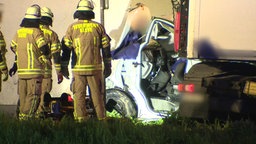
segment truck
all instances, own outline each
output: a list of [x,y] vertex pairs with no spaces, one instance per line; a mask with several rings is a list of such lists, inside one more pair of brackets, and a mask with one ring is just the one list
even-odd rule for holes
[[184,65],[184,76],[182,82],[178,84],[178,90],[181,94],[181,99],[179,107],[179,115],[183,117],[200,118],[206,119],[211,118],[222,117],[243,116],[255,119],[256,115],[255,111],[256,105],[256,39],[255,35],[256,31],[256,19],[255,15],[256,11],[256,1],[252,0],[245,0],[241,1],[237,0],[180,0],[176,8],[175,27],[174,41],[175,49],[179,54],[179,56],[187,59],[186,65]]

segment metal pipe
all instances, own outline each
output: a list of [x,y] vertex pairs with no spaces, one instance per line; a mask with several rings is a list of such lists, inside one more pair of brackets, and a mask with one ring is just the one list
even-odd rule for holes
[[105,18],[104,14],[106,13],[104,13],[105,5],[105,0],[100,0],[100,21],[103,26],[104,26]]

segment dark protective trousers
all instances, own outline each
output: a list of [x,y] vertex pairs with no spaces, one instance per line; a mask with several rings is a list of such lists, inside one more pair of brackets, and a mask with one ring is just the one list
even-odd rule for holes
[[37,112],[39,113],[44,112],[46,111],[45,107],[44,98],[46,93],[50,93],[52,89],[52,79],[50,78],[43,78],[42,81],[42,93],[40,97],[40,102]]
[[74,96],[74,116],[76,120],[81,121],[86,120],[88,119],[88,115],[86,109],[86,98],[85,100],[86,94],[86,86],[89,85],[91,93],[91,96],[98,119],[100,120],[105,118],[106,114],[105,106],[104,101],[104,91],[105,89],[103,85],[102,72],[96,72],[96,73],[92,75],[80,75],[74,74],[74,77],[72,85],[72,89]]
[[41,89],[42,79],[40,78],[34,78],[30,79],[19,79],[18,84],[18,91],[20,102],[20,108],[19,119],[22,120],[26,120],[26,119],[34,117],[37,110],[41,93]]

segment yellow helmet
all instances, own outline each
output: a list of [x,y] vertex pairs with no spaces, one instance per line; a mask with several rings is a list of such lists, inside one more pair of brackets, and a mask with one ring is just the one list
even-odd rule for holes
[[77,7],[77,11],[93,11],[94,7],[93,2],[88,0],[80,0],[80,2],[79,2]]
[[41,8],[41,16],[44,17],[48,17],[52,19],[54,16],[53,12],[51,11],[52,10],[46,7],[42,7],[44,8]]
[[32,6],[28,8],[25,14],[25,18],[30,19],[40,19],[41,17],[40,6],[38,5],[32,5]]

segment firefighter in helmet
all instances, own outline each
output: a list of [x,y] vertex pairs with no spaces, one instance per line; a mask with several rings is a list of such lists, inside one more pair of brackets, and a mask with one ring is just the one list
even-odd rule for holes
[[[52,13],[51,9],[47,8],[48,7],[43,7],[42,9],[41,7],[41,12],[40,29],[43,31],[45,39],[48,43],[48,45],[50,49],[50,54],[47,56],[48,57],[50,62],[52,58],[53,59],[54,65],[55,67],[58,80],[58,84],[60,84],[62,82],[63,78],[62,74],[60,72],[60,59],[61,61],[60,53],[61,49],[60,42],[58,38],[58,36],[54,31],[50,29],[50,26],[52,26],[54,14]],[[40,102],[38,110],[38,114],[41,114],[47,111],[45,106],[44,99],[45,94],[49,94],[52,89],[52,65],[47,64],[44,68],[44,76],[42,80],[42,93],[40,98]]]
[[[94,19],[94,13],[93,11],[94,7],[91,1],[85,0],[81,0],[78,5],[75,13],[74,14],[74,18],[79,20],[69,27],[63,39],[63,43],[62,48],[63,52],[62,57],[62,70],[63,76],[67,78],[69,76],[67,67],[68,67],[71,51],[73,60],[72,64],[73,78],[72,89],[74,96],[74,113],[75,119],[79,121],[83,121],[88,119],[85,103],[86,89],[86,85],[89,85],[91,92],[91,96],[98,119],[104,119],[106,115],[104,100],[104,92],[105,88],[103,82],[103,68],[104,66],[104,74],[107,78],[111,73],[111,65],[110,42],[110,38],[106,33],[104,27],[100,24],[91,20]],[[102,61],[104,64],[102,67]]]
[[37,110],[40,97],[41,93],[41,88],[43,72],[43,66],[49,63],[49,62],[46,56],[50,55],[50,50],[47,42],[44,37],[43,32],[40,30],[39,25],[41,16],[40,7],[37,5],[33,5],[27,9],[25,16],[20,25],[22,27],[18,29],[11,43],[11,49],[15,54],[15,61],[12,67],[9,72],[9,75],[12,76],[18,71],[18,91],[20,102],[20,107],[19,120],[25,120],[34,117]]
[[[8,69],[7,67],[5,55],[7,51],[6,48],[6,44],[4,38],[4,37],[1,31],[0,32],[0,92],[1,90],[2,79],[3,81],[7,81],[8,79]],[[0,23],[2,22],[3,8],[3,4],[0,4]]]

